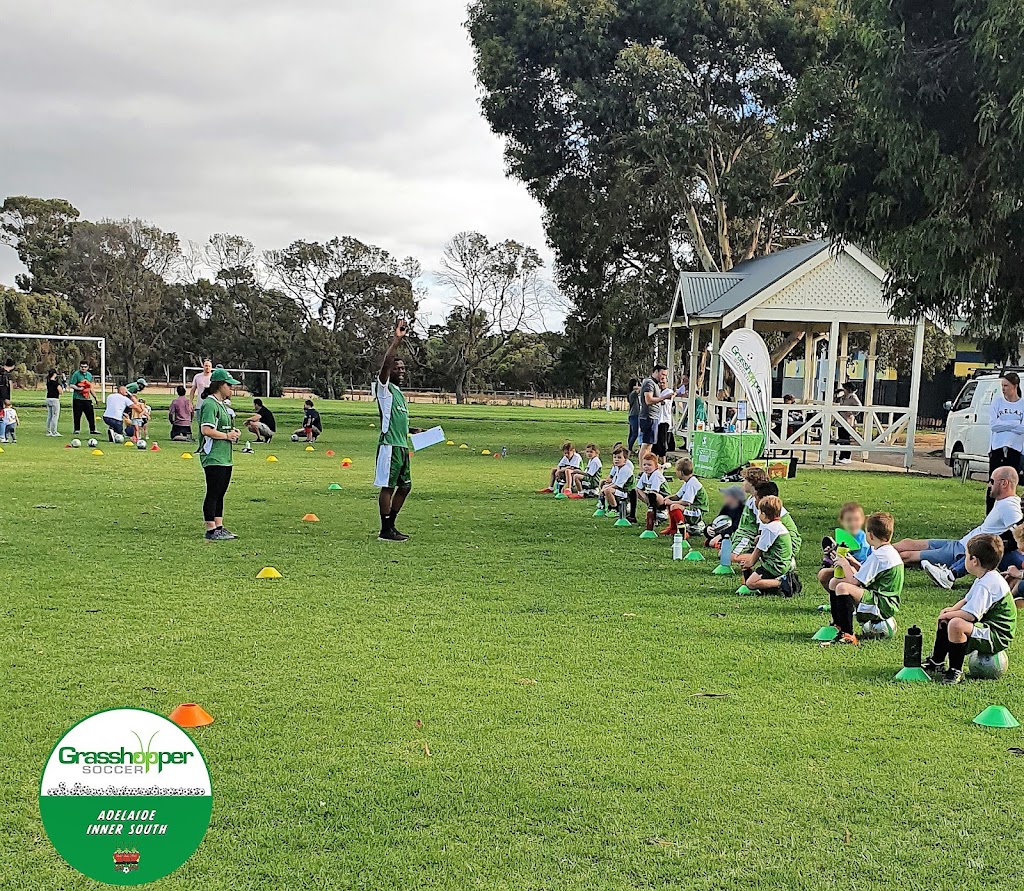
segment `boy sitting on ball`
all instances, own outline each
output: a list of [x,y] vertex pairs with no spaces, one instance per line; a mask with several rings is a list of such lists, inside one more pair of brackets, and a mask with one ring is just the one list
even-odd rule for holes
[[653,531],[656,522],[658,513],[666,508],[668,494],[669,490],[667,481],[659,465],[661,461],[649,450],[641,459],[641,466],[642,472],[636,484],[636,494],[638,499],[647,505],[646,530]]
[[600,450],[596,444],[590,442],[585,449],[588,462],[586,469],[570,469],[567,473],[567,484],[566,488],[568,497],[578,499],[590,495],[596,494],[601,482],[602,463],[600,459]]
[[[957,684],[963,679],[963,665],[965,657],[970,651],[992,656],[1008,648],[1015,633],[1017,610],[1008,584],[998,570],[1004,551],[1002,540],[997,535],[983,534],[972,537],[967,543],[965,564],[967,571],[975,580],[965,598],[939,613],[934,653],[922,662],[925,671],[943,672],[942,683]],[[946,671],[947,656],[949,665]]]
[[659,534],[674,535],[680,524],[684,524],[687,535],[697,535],[703,533],[705,526],[703,519],[704,511],[709,510],[709,502],[706,491],[700,481],[694,474],[693,460],[687,456],[677,462],[676,471],[680,487],[676,493],[668,499],[670,525]]
[[783,509],[782,500],[775,495],[759,499],[758,506],[761,532],[752,553],[740,557],[738,562],[744,569],[745,583],[748,589],[756,594],[780,593],[787,597],[792,596],[790,574],[793,555],[791,534],[780,519]]
[[822,647],[834,644],[859,644],[853,626],[855,615],[860,622],[878,622],[892,618],[899,609],[904,580],[904,566],[900,553],[891,545],[894,529],[894,519],[890,513],[873,513],[865,522],[866,540],[873,550],[862,564],[857,564],[847,556],[835,556],[835,567],[842,576],[834,574],[828,586],[833,624],[840,632],[833,641],[823,642]]
[[557,482],[568,483],[568,475],[570,471],[581,468],[582,464],[582,458],[570,440],[562,445],[562,457],[558,464],[552,469],[549,486],[538,491],[542,494],[548,494],[552,493]]
[[613,513],[618,512],[619,501],[626,500],[628,504],[627,518],[635,523],[636,496],[635,492],[634,465],[629,459],[629,452],[621,445],[613,451],[613,465],[608,478],[602,485],[599,507]]

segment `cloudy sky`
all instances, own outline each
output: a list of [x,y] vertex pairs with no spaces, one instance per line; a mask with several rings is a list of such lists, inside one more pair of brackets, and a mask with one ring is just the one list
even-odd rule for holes
[[[216,232],[242,233],[262,249],[283,246],[295,238],[320,239],[347,233],[435,269],[444,241],[459,230],[475,229],[495,238],[511,237],[545,249],[539,210],[521,185],[505,177],[501,145],[479,114],[470,46],[464,28],[466,0],[244,0],[176,0],[171,4],[118,0],[35,0],[5,4],[0,17],[5,48],[0,57],[0,194],[67,198],[88,218],[138,216],[197,242]],[[21,267],[12,251],[0,246],[0,282],[10,284]]]

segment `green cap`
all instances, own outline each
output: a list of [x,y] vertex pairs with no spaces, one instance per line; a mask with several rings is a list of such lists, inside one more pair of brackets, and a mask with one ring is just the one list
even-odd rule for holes
[[1019,726],[1019,723],[1009,711],[1008,709],[1002,706],[989,706],[978,715],[972,722],[978,725],[993,728],[1015,728]]
[[233,386],[240,383],[237,379],[233,378],[227,370],[219,367],[212,372],[210,381],[211,385],[226,382]]

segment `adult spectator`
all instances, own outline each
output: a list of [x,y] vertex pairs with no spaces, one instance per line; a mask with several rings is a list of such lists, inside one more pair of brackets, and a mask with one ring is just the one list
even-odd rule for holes
[[[856,392],[856,386],[851,382],[847,381],[842,386],[841,392],[837,394],[837,399],[842,406],[862,406],[862,402]],[[838,441],[841,446],[849,446],[852,442],[850,431],[840,424],[838,436]],[[841,417],[851,426],[857,422],[858,412],[841,412]],[[852,460],[852,453],[848,450],[844,450],[839,453],[838,464],[850,464]]]
[[304,405],[304,410],[303,427],[295,432],[295,436],[300,438],[305,437],[306,441],[310,443],[314,442],[322,432],[322,420],[311,399],[306,399]]
[[[1004,372],[1000,378],[1001,392],[993,399],[990,409],[990,444],[989,457],[990,477],[997,468],[1007,466],[1019,471],[1024,450],[1024,402],[1021,398],[1020,378],[1016,372]],[[986,511],[991,511],[993,503],[991,488],[986,491]]]
[[82,360],[77,371],[73,373],[68,383],[73,392],[72,400],[73,420],[73,432],[75,436],[80,435],[82,418],[85,417],[89,424],[90,434],[94,436],[98,435],[93,405],[98,399],[93,389],[94,385],[93,377],[89,370],[89,364],[87,360]]
[[213,369],[213,362],[209,359],[205,359],[203,363],[203,369],[193,377],[189,394],[189,399],[194,408],[197,404],[197,399],[200,409],[202,404],[203,394],[210,386]]
[[667,366],[655,364],[650,376],[641,383],[640,394],[639,434],[640,446],[640,458],[654,450],[658,440],[658,428],[661,416],[661,406],[672,398],[672,392],[663,395],[666,387],[667,373]]
[[102,419],[108,430],[108,440],[113,441],[114,434],[125,435],[124,419],[126,414],[130,414],[134,401],[133,397],[129,393],[125,385],[121,385],[107,397]]
[[192,424],[194,413],[194,408],[190,399],[186,394],[186,388],[180,384],[176,389],[177,398],[171,402],[168,412],[168,420],[171,426],[170,437],[172,441],[187,442],[192,440]]
[[206,528],[205,538],[209,541],[233,540],[238,537],[223,526],[224,500],[231,479],[233,463],[232,447],[239,439],[240,431],[234,428],[232,415],[226,410],[224,403],[232,396],[232,387],[240,383],[222,368],[211,372],[210,385],[201,393],[202,403],[199,419],[201,439],[200,460],[206,480],[206,494],[203,505],[204,520]]
[[61,436],[57,429],[60,413],[60,395],[64,388],[60,375],[56,368],[52,368],[47,372],[46,383],[46,405],[47,409],[46,436],[57,437]]
[[628,407],[628,420],[629,428],[627,445],[631,454],[639,437],[640,397],[640,381],[634,378],[629,381],[627,397]]
[[1009,467],[1000,467],[993,472],[988,484],[994,499],[993,508],[986,516],[982,524],[957,540],[902,540],[894,545],[906,564],[920,563],[933,581],[945,588],[951,588],[957,576],[956,569],[962,570],[967,543],[975,535],[994,534],[1005,539],[1012,528],[1024,520],[1020,497],[1015,493],[1020,480],[1017,471]]
[[260,397],[253,400],[255,414],[245,422],[246,429],[255,436],[257,442],[270,443],[276,431],[276,420],[274,415],[264,404]]
[[11,389],[12,391],[11,374],[14,368],[14,363],[12,358],[6,358],[0,366],[0,407],[2,407],[4,401],[12,398]]

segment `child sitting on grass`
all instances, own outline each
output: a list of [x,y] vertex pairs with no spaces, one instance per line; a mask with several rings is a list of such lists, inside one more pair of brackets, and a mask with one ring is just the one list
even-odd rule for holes
[[[847,502],[841,508],[838,518],[839,526],[847,532],[859,545],[858,549],[849,552],[847,559],[856,571],[873,551],[867,540],[864,528],[865,522],[865,511],[858,502]],[[831,592],[830,583],[835,576],[834,570],[837,554],[837,544],[830,536],[822,540],[823,553],[822,568],[818,574],[819,581],[825,590]]]
[[[783,506],[780,520],[790,533],[793,547],[793,568],[796,569],[796,562],[802,546],[802,539],[791,513]],[[766,481],[755,486],[755,495],[759,502],[763,497],[780,497],[780,492],[777,484],[773,481]]]
[[562,458],[551,472],[550,486],[537,491],[542,494],[548,494],[552,493],[557,482],[567,483],[569,471],[573,469],[579,469],[582,464],[582,459],[571,441],[566,441],[562,447]]
[[642,472],[636,484],[636,494],[638,499],[646,504],[647,508],[646,527],[647,531],[653,531],[659,511],[664,510],[669,492],[667,481],[659,465],[660,461],[653,452],[649,451],[641,457],[641,466]]
[[894,519],[890,513],[873,513],[866,521],[866,540],[872,550],[862,564],[857,564],[848,556],[836,555],[836,566],[843,572],[843,578],[832,578],[828,585],[833,625],[838,628],[839,634],[833,641],[825,642],[821,646],[835,644],[859,644],[854,631],[854,618],[862,622],[879,621],[891,618],[898,612],[904,581],[904,566],[901,556],[891,544],[894,530]]
[[706,491],[694,472],[693,459],[684,456],[676,464],[676,473],[680,486],[676,494],[668,499],[670,525],[659,534],[674,535],[680,525],[684,525],[687,535],[698,535],[704,532],[705,526],[703,519],[704,512],[710,508]]
[[1005,568],[1003,575],[1011,590],[1018,608],[1024,608],[1024,566],[1024,523],[1012,527],[1011,531],[1017,548],[1008,554],[1004,552],[1004,557],[1001,563]]
[[705,533],[708,546],[720,550],[724,536],[734,537],[738,529],[744,509],[745,496],[742,487],[735,485],[731,485],[719,490],[724,500],[717,516],[707,528]]
[[753,552],[740,558],[740,562],[744,569],[745,584],[749,590],[759,595],[779,593],[786,597],[792,596],[790,575],[793,552],[792,540],[789,532],[780,519],[783,509],[782,500],[776,496],[766,496],[758,501],[759,519],[761,523],[761,532]]
[[[994,655],[1009,647],[1015,633],[1017,610],[1007,582],[997,570],[1003,555],[1003,542],[997,535],[983,534],[974,536],[967,543],[966,570],[975,580],[966,597],[939,612],[934,652],[921,665],[928,672],[943,672],[942,683],[957,684],[963,679],[963,663],[968,652]],[[950,666],[946,670],[947,657]]]
[[755,489],[757,485],[768,482],[767,472],[761,467],[749,467],[743,473],[743,480],[742,490],[746,498],[745,504],[733,541],[733,558],[750,553],[754,548],[759,532],[758,514]]
[[587,466],[585,470],[569,469],[567,473],[568,480],[567,489],[568,498],[577,499],[596,494],[601,482],[602,463],[600,459],[600,450],[596,444],[591,443],[586,446]]
[[633,463],[629,459],[628,451],[621,444],[613,451],[613,463],[608,479],[603,483],[599,503],[599,507],[610,513],[619,512],[619,501],[626,501],[628,505],[627,519],[635,523],[636,496],[634,476],[635,472]]

